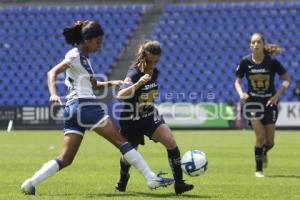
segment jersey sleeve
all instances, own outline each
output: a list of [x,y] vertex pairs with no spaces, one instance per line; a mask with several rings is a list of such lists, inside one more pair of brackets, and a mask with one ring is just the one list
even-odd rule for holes
[[132,68],[128,70],[126,77],[121,87],[119,88],[122,89],[129,87],[135,83],[139,80],[139,75],[136,69]]
[[235,73],[236,77],[241,78],[243,78],[245,74],[245,62],[242,60],[241,60],[236,69]]
[[65,63],[70,67],[72,68],[78,66],[78,62],[79,64],[80,62],[79,54],[77,53],[72,52],[68,52],[65,56],[65,57],[63,61]]
[[277,74],[281,75],[280,76],[286,73],[287,71],[286,70],[282,65],[277,59],[274,59],[273,62],[273,66],[272,66]]

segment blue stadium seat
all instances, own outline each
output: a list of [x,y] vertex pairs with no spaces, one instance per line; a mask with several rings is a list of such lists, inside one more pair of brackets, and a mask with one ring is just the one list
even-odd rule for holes
[[[8,101],[0,99],[0,106],[5,105],[44,105],[48,103],[48,92],[46,80],[46,72],[53,66],[62,60],[67,50],[72,47],[65,43],[62,34],[63,27],[70,26],[75,20],[82,19],[94,19],[100,22],[104,29],[105,33],[105,38],[102,50],[93,61],[95,71],[106,74],[111,70],[112,65],[124,46],[126,41],[136,25],[143,12],[142,6],[138,5],[127,5],[125,6],[85,6],[87,7],[45,6],[37,7],[29,6],[4,7],[0,9],[0,20],[2,27],[0,31],[0,36],[6,49],[0,51],[0,61],[5,64],[0,66],[0,73],[5,75],[6,79],[1,82],[1,93],[6,94]],[[64,92],[65,88],[59,87],[60,93]],[[28,90],[30,95],[22,93]],[[19,80],[23,83],[19,85]]]
[[[196,5],[168,5],[165,9],[151,37],[160,40],[163,46],[163,55],[158,65],[159,68],[166,69],[166,73],[162,72],[158,82],[164,83],[167,79],[173,87],[167,87],[165,84],[161,89],[163,94],[172,89],[175,92],[180,90],[176,85],[176,81],[169,80],[167,77],[179,77],[180,85],[186,93],[193,91],[198,92],[203,90],[202,85],[212,84],[207,90],[215,90],[218,94],[213,102],[223,102],[232,96],[233,84],[235,77],[234,72],[237,65],[242,56],[250,53],[249,48],[248,40],[252,32],[262,32],[266,34],[267,42],[278,43],[286,50],[277,58],[284,63],[289,63],[285,66],[292,76],[299,77],[300,75],[299,65],[300,61],[299,51],[300,41],[294,38],[299,38],[299,26],[300,18],[297,16],[300,11],[300,2],[284,3],[278,3],[274,2],[270,3],[244,3],[224,3]],[[207,99],[198,98],[197,101],[212,101]],[[174,101],[163,98],[160,102]],[[290,93],[286,93],[286,99],[291,98]],[[177,101],[191,101],[181,99]],[[224,91],[224,85],[228,86]],[[182,71],[184,65],[185,71]],[[237,94],[235,99],[238,100]]]

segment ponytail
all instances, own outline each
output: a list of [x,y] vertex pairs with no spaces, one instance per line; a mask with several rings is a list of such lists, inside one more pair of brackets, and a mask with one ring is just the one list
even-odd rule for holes
[[78,44],[83,41],[82,35],[81,34],[81,30],[85,21],[77,21],[73,26],[65,28],[63,31],[63,34],[65,38],[65,41],[69,44],[73,45]]
[[268,55],[274,56],[279,53],[280,53],[282,49],[281,48],[279,45],[275,44],[266,44],[266,43],[265,39],[264,34],[260,33],[253,33],[250,38],[250,42],[251,44],[251,39],[254,35],[258,35],[261,39],[264,45],[264,53],[266,54],[270,54]]
[[104,32],[100,24],[95,21],[86,20],[84,21],[77,21],[73,26],[65,28],[63,31],[63,34],[67,43],[73,45],[77,45],[84,41],[84,40],[88,40],[98,36],[103,36],[104,34]]
[[274,56],[282,51],[281,47],[279,45],[275,44],[266,44],[264,48],[264,52],[267,54]]

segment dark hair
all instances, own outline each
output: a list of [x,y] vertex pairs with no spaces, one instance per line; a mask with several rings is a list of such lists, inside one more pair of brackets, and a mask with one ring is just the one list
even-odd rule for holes
[[264,45],[264,53],[267,54],[274,56],[275,55],[281,52],[282,50],[280,46],[281,45],[273,44],[266,44],[264,35],[261,33],[253,33],[250,38],[250,42],[251,44],[251,40],[254,35],[258,35],[261,39]]
[[63,31],[63,34],[67,43],[72,45],[79,44],[85,40],[86,40],[99,36],[103,36],[104,34],[104,32],[101,26],[98,22],[89,20],[84,20],[86,21],[76,21],[73,26],[65,28]]
[[145,68],[146,68],[146,56],[150,54],[153,55],[161,55],[162,51],[161,47],[159,42],[155,40],[145,40],[140,46],[134,62],[134,66],[136,66],[142,71],[140,72],[144,72]]
[[161,47],[159,42],[154,40],[147,40],[141,45],[142,49],[143,52],[143,50],[147,53],[149,53],[153,55],[161,55],[162,51]]

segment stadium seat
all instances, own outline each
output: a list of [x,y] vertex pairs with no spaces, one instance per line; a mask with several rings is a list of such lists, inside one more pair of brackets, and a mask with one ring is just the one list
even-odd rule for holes
[[[0,36],[5,49],[0,51],[0,58],[2,65],[0,65],[0,75],[5,75],[7,81],[3,81],[1,87],[1,92],[10,98],[9,102],[4,98],[0,98],[0,106],[13,105],[43,105],[47,104],[49,95],[45,78],[48,70],[63,59],[66,51],[72,47],[65,43],[62,35],[62,31],[66,26],[70,26],[75,20],[82,19],[94,19],[100,22],[104,29],[105,34],[105,38],[102,50],[95,60],[92,56],[95,71],[105,74],[110,72],[112,65],[124,46],[126,41],[137,24],[143,12],[143,7],[139,5],[122,5],[118,6],[87,6],[81,7],[59,6],[26,6],[4,7],[0,9],[0,19],[1,25]],[[59,94],[65,92],[65,87],[59,87]],[[30,95],[21,93],[20,91],[31,91]],[[10,68],[11,71],[4,70]],[[23,83],[19,85],[19,80]],[[19,88],[17,92],[15,88]]]
[[[192,91],[196,92],[200,92],[204,90],[214,90],[218,94],[214,100],[202,98],[196,99],[199,101],[206,101],[223,102],[230,97],[237,101],[239,96],[231,94],[234,92],[233,84],[235,77],[234,71],[240,59],[245,55],[250,52],[248,45],[250,35],[254,32],[263,32],[267,38],[267,42],[277,43],[283,47],[284,51],[278,55],[278,59],[282,62],[292,77],[300,77],[300,72],[299,65],[300,61],[299,50],[299,26],[300,18],[296,17],[300,11],[300,2],[284,3],[279,3],[275,2],[269,3],[245,3],[218,3],[185,5],[183,4],[169,5],[165,8],[151,38],[160,40],[163,46],[163,54],[158,65],[159,69],[163,70],[167,69],[167,73],[161,73],[159,80],[160,83],[168,82],[173,87],[168,87],[165,85],[160,89],[163,94],[170,92],[182,91],[187,93]],[[158,103],[171,101],[165,98],[160,98]],[[291,93],[287,92],[284,98],[291,99]],[[202,85],[207,85],[211,83],[211,87],[203,89]],[[184,99],[179,99],[179,101],[191,101]],[[169,76],[178,78],[168,79]]]

